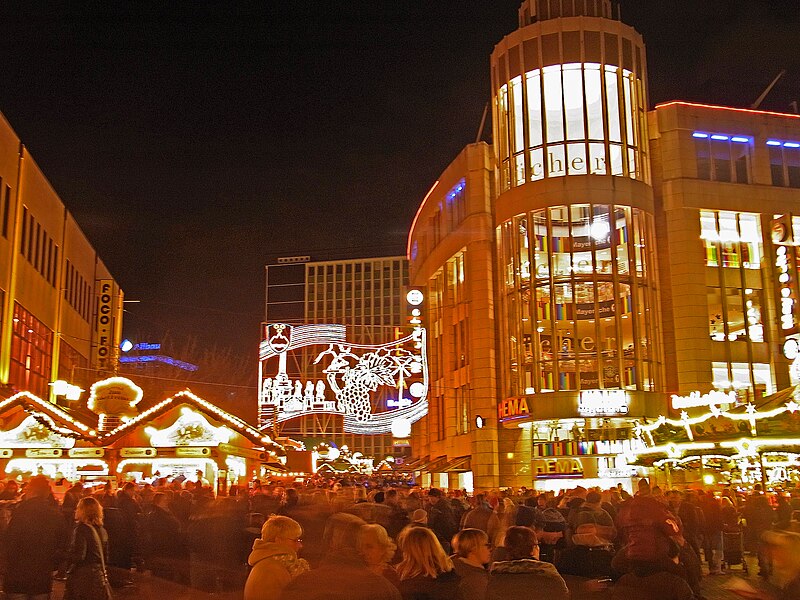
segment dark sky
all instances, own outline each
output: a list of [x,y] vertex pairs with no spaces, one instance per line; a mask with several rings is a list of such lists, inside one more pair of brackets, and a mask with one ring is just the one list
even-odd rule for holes
[[[495,43],[516,28],[519,0],[278,2],[274,0],[255,3],[169,2],[168,12],[146,12],[127,3],[101,3],[104,13],[67,12],[62,4],[4,2],[0,9],[0,107],[130,298],[142,301],[126,313],[127,331],[193,333],[206,343],[232,347],[255,358],[263,306],[264,264],[280,255],[311,254],[316,258],[403,253],[410,220],[427,189],[463,146],[474,141],[489,91],[489,56]],[[797,0],[740,2],[735,0],[622,0],[622,17],[644,35],[648,49],[651,105],[676,98],[747,107],[783,67],[789,70],[761,107],[785,112],[800,93],[800,20]]]

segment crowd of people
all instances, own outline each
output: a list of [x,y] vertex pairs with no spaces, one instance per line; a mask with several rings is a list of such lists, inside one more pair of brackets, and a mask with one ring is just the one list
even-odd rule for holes
[[800,599],[800,488],[790,497],[772,497],[758,489],[744,496],[727,487],[718,494],[703,489],[663,491],[643,478],[633,496],[620,487],[604,490],[579,487],[556,494],[525,489],[473,494],[405,486],[395,487],[374,479],[314,480],[287,485],[255,482],[249,490],[233,488],[228,496],[216,497],[205,482],[167,481],[90,489],[77,482],[57,501],[48,479],[37,475],[21,486],[9,480],[0,492],[3,589],[9,599],[48,598],[55,578],[66,579],[66,599],[109,599],[113,587],[132,585],[132,570],[150,571],[152,575],[208,592],[243,590],[245,600],[285,599],[492,600],[591,598],[689,600],[703,598],[702,581],[738,564],[745,570],[744,550],[758,556],[759,574],[776,586],[774,594],[741,581],[730,589],[745,598]]

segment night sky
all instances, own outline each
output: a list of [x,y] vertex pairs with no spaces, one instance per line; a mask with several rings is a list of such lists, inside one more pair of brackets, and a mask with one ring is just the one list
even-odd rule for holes
[[[126,3],[102,3],[104,13],[67,12],[40,2],[4,2],[0,9],[0,108],[126,292],[126,297],[142,302],[126,306],[126,333],[196,335],[205,343],[228,347],[255,357],[263,311],[264,264],[278,256],[310,254],[316,259],[403,253],[408,229],[419,202],[438,175],[465,145],[474,141],[489,93],[489,56],[495,44],[516,28],[519,0],[328,2],[180,3],[164,12],[145,12]],[[788,113],[790,101],[800,99],[800,12],[797,1],[675,0],[623,0],[622,18],[644,35],[648,51],[651,104],[676,99],[749,106],[783,67],[788,70],[761,107]]]

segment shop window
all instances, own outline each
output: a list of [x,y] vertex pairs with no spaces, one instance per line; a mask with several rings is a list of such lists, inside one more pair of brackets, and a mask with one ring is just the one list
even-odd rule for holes
[[771,174],[772,172],[772,184],[778,186],[800,188],[800,143],[796,142],[782,142],[775,140],[768,140],[767,143],[769,147]]
[[711,181],[742,183],[750,183],[750,171],[752,147],[751,138],[743,136],[730,136],[722,134],[714,134],[702,132],[693,132],[698,178]]

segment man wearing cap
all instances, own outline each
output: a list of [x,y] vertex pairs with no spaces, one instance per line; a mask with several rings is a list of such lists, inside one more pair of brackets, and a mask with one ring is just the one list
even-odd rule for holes
[[57,508],[57,504],[53,498],[49,481],[41,475],[32,478],[25,487],[23,499],[13,512],[4,537],[5,564],[7,569],[4,579],[4,590],[9,600],[48,600],[52,589],[52,574],[56,569],[66,543],[67,529],[66,524]]

